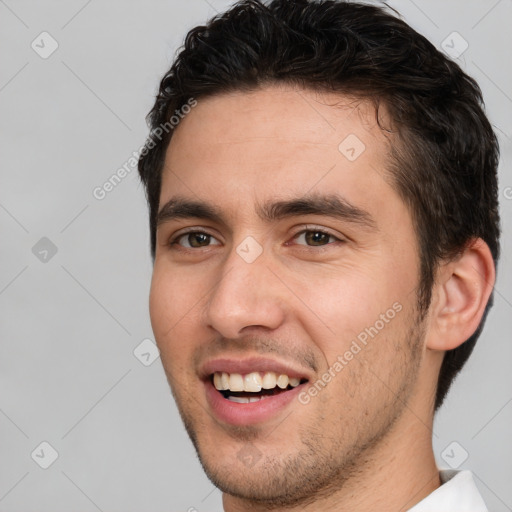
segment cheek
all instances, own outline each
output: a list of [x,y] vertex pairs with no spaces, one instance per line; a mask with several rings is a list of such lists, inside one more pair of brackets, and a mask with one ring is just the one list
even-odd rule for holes
[[[198,295],[194,293],[195,287],[178,272],[165,270],[161,266],[155,265],[151,286],[149,301],[150,318],[157,344],[163,353],[173,350],[174,342],[184,338],[185,331],[189,331],[192,326],[198,324],[194,320],[197,310]],[[184,351],[180,349],[180,354]]]
[[308,308],[300,307],[303,312],[301,321],[309,335],[324,355],[328,365],[332,364],[339,355],[343,355],[354,340],[371,341],[383,338],[402,325],[403,311],[411,300],[410,289],[414,283],[409,280],[410,276],[375,268],[373,272],[369,270],[363,271],[354,269],[317,275],[313,280],[296,282],[296,294]]
[[155,266],[153,273],[149,299],[149,309],[151,322],[153,331],[159,343],[166,330],[166,325],[168,330],[172,324],[172,302],[169,290],[172,284],[165,274],[159,271],[158,267]]

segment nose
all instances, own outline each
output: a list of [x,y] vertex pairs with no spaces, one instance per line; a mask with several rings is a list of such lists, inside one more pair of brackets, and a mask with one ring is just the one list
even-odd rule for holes
[[285,321],[285,304],[282,287],[275,275],[268,267],[264,254],[250,264],[234,251],[225,262],[221,278],[212,291],[206,306],[205,312],[207,325],[226,338],[235,339],[253,328],[268,330],[275,330]]

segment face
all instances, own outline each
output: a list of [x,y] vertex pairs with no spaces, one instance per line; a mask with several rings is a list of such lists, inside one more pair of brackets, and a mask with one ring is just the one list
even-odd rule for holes
[[374,110],[368,104],[341,96],[282,86],[269,86],[250,93],[231,93],[202,100],[176,129],[167,152],[162,178],[156,255],[150,301],[151,319],[163,364],[182,418],[207,474],[218,487],[230,495],[270,504],[291,504],[320,493],[350,477],[397,423],[416,386],[422,355],[422,331],[416,310],[419,269],[418,249],[410,214],[386,177],[389,142],[376,123]]

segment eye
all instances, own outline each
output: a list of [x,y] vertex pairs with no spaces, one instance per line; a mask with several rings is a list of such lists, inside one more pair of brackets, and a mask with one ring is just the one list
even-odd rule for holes
[[301,245],[316,246],[323,246],[331,244],[337,241],[341,241],[340,239],[329,233],[322,230],[316,229],[306,230],[302,231],[296,235],[293,239]]
[[185,248],[189,249],[193,249],[198,248],[207,247],[211,245],[220,245],[219,241],[211,235],[200,231],[190,232],[182,234],[173,239],[170,243],[170,245],[178,245]]

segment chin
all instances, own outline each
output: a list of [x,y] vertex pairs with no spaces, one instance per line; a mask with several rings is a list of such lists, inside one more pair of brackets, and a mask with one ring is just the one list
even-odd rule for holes
[[298,504],[305,505],[318,499],[325,493],[327,495],[334,482],[338,490],[351,473],[351,463],[337,464],[328,453],[318,453],[318,447],[307,443],[295,443],[293,452],[287,453],[282,445],[277,447],[262,447],[262,443],[243,442],[231,440],[231,445],[226,444],[224,450],[221,443],[210,443],[203,447],[196,437],[196,448],[200,462],[207,476],[214,485],[227,495],[227,499],[233,498],[268,507],[278,507],[293,506]]

